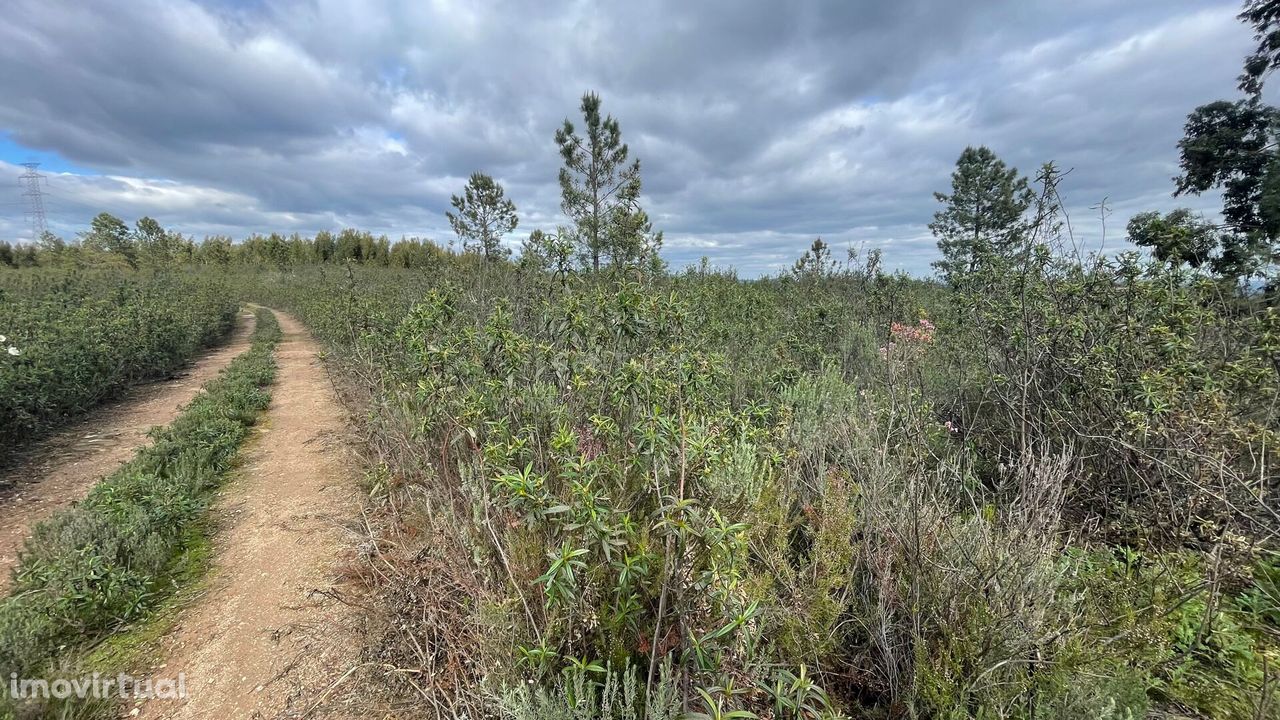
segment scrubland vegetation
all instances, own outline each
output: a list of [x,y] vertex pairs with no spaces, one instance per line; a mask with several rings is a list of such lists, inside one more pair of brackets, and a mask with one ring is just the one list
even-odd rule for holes
[[[21,554],[10,596],[0,602],[0,666],[22,677],[32,677],[74,659],[77,652],[141,616],[173,590],[170,573],[185,551],[201,541],[201,516],[214,490],[232,466],[237,450],[268,403],[274,370],[273,350],[281,331],[270,311],[258,311],[252,348],[236,358],[218,378],[210,382],[171,425],[155,430],[151,444],[139,451],[135,458],[95,486],[84,501],[37,525]],[[6,694],[0,702],[0,716],[15,712]]]
[[[426,271],[330,264],[247,267],[220,279],[237,295],[296,313],[328,348],[331,369],[366,438],[371,539],[348,572],[368,593],[364,653],[388,707],[403,713],[515,717],[861,717],[1141,717],[1158,711],[1201,717],[1274,717],[1280,575],[1275,549],[1277,312],[1270,299],[1186,268],[1137,257],[1079,259],[1062,250],[1056,209],[1041,209],[1019,256],[991,258],[954,286],[883,273],[874,257],[836,262],[819,242],[785,275],[750,282],[704,268],[668,275],[634,263],[583,273],[441,251]],[[0,608],[7,665],[36,666],[73,631],[98,633],[146,608],[208,481],[143,472],[150,450],[72,513],[41,529],[25,556],[17,595]],[[241,438],[245,423],[232,420],[211,449],[184,436],[156,446],[225,455]],[[250,410],[264,402],[259,377],[245,385]]]
[[[640,170],[596,96],[583,98],[584,135],[569,120],[556,134],[566,226],[531,233],[514,261],[500,241],[517,224],[516,209],[493,179],[477,172],[449,215],[464,251],[346,231],[309,238],[167,239],[162,253],[103,216],[81,245],[49,242],[30,262],[73,266],[110,258],[126,281],[203,288],[212,308],[231,294],[295,313],[323,343],[336,385],[358,418],[367,464],[368,539],[347,573],[362,590],[366,665],[384,711],[430,717],[583,718],[1280,718],[1276,668],[1280,663],[1279,473],[1280,310],[1276,309],[1276,230],[1270,198],[1274,160],[1275,116],[1253,92],[1216,125],[1205,107],[1193,112],[1182,147],[1181,193],[1226,188],[1223,226],[1182,211],[1138,215],[1127,236],[1147,253],[1082,254],[1065,215],[1063,174],[1049,163],[1027,178],[984,148],[965,149],[931,226],[942,253],[937,280],[883,272],[877,252],[838,258],[818,239],[785,274],[751,281],[705,266],[671,273],[658,254],[663,240],[640,206]],[[31,667],[69,630],[97,632],[137,611],[224,459],[262,404],[271,367],[264,348],[81,507],[41,529],[24,558],[17,595],[0,608],[5,666]],[[215,435],[199,461],[169,454],[189,433]],[[163,269],[156,280],[135,280],[149,262]],[[32,270],[2,280],[13,288]]]
[[232,327],[238,303],[224,282],[215,278],[175,274],[145,276],[127,275],[105,269],[70,271],[62,269],[34,269],[18,273],[0,273],[0,378],[0,435],[7,439],[0,460],[31,437],[110,398],[132,383],[163,377],[185,364],[197,351],[223,338]]
[[461,256],[426,273],[298,268],[257,278],[259,299],[297,312],[332,350],[330,360],[353,406],[363,411],[370,450],[369,490],[381,522],[362,578],[380,599],[370,626],[369,660],[402,670],[385,674],[411,705],[523,717],[654,717],[751,711],[760,716],[1140,717],[1157,708],[1216,718],[1272,714],[1280,567],[1273,552],[1276,444],[1276,310],[1173,267],[1128,258],[1079,262],[1043,248],[1017,264],[993,263],[956,290],[827,259],[820,245],[793,275],[750,283],[709,271],[656,277],[620,268],[614,276],[566,278]]

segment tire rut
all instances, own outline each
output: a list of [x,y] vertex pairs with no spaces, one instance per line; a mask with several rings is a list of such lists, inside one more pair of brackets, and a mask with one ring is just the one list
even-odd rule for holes
[[0,596],[7,591],[18,554],[35,525],[59,510],[83,499],[96,483],[133,457],[139,447],[146,445],[150,428],[169,424],[209,380],[217,376],[236,356],[248,349],[254,324],[253,315],[239,312],[229,341],[201,356],[172,379],[140,385],[126,391],[122,399],[92,410],[72,425],[24,451],[20,460],[0,471]]
[[179,613],[176,624],[161,641],[151,673],[156,680],[183,676],[187,697],[181,700],[156,699],[136,705],[130,714],[147,718],[295,717],[310,714],[354,668],[359,646],[354,637],[350,609],[333,599],[335,569],[351,545],[341,524],[359,513],[354,480],[356,464],[348,445],[346,416],[319,361],[317,346],[297,320],[277,312],[283,335],[276,352],[278,371],[270,406],[253,439],[242,453],[244,464],[211,509],[221,528],[214,537],[215,557],[206,592]]

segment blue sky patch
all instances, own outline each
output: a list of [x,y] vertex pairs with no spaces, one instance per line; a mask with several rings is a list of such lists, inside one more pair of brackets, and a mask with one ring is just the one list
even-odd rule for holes
[[57,153],[29,148],[18,143],[12,139],[8,133],[0,131],[0,160],[14,164],[18,164],[33,161],[40,162],[39,171],[49,173],[59,173],[64,172],[85,175],[99,175],[95,171],[68,161]]

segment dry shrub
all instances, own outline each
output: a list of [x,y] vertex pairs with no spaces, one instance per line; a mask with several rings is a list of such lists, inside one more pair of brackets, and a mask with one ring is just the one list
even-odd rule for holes
[[956,472],[945,467],[928,476],[873,475],[863,487],[860,511],[863,534],[854,548],[858,570],[858,591],[852,595],[851,621],[858,630],[850,634],[855,663],[870,671],[893,705],[911,705],[928,714],[981,706],[1011,716],[1013,703],[1035,703],[1037,670],[1049,662],[1069,631],[1057,595],[1063,570],[1057,560],[1061,542],[1057,529],[1073,460],[1065,454],[1042,454],[1006,471],[1005,503],[981,503],[961,491]]
[[382,467],[369,482],[373,496],[363,562],[354,570],[368,589],[369,604],[364,607],[365,663],[374,670],[367,685],[387,690],[385,702],[397,715],[436,717],[480,717],[490,709],[491,698],[478,690],[509,661],[509,622],[503,622],[508,609],[481,564],[466,529],[472,506],[458,486],[441,483],[427,476],[410,482]]

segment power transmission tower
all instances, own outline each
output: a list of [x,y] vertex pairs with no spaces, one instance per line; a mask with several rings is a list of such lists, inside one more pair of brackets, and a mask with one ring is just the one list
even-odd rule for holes
[[27,162],[22,164],[27,170],[19,178],[24,190],[22,194],[27,200],[28,208],[26,213],[31,222],[33,234],[33,240],[39,242],[47,231],[47,224],[41,180],[45,177],[36,171],[40,162]]

